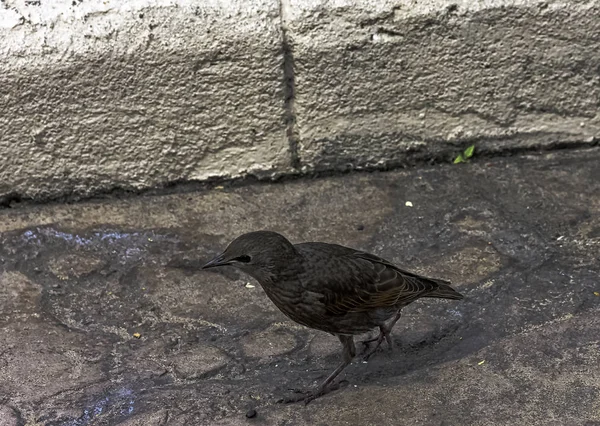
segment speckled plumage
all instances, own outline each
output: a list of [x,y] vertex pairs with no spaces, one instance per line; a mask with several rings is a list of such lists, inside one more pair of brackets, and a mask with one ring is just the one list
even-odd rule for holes
[[418,275],[401,269],[389,262],[372,254],[338,245],[316,242],[309,242],[293,245],[282,235],[267,231],[258,231],[242,235],[232,242],[222,254],[207,264],[205,268],[217,266],[232,265],[254,277],[262,287],[267,295],[282,312],[297,323],[337,335],[344,347],[344,361],[317,391],[299,399],[310,400],[324,393],[328,385],[342,369],[350,363],[355,354],[353,335],[365,333],[379,326],[380,333],[375,350],[385,338],[391,347],[391,329],[400,316],[400,310],[405,306],[422,297],[462,299],[462,295],[451,288],[448,282]]

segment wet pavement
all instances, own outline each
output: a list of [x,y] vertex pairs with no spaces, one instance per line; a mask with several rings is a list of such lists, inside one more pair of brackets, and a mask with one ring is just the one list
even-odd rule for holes
[[[211,189],[204,192],[96,201],[67,205],[25,206],[0,212],[0,425],[370,425],[600,425],[600,148],[517,157],[475,160],[472,164],[446,165],[382,173],[358,173],[332,177]],[[341,347],[335,337],[290,323],[270,302],[257,284],[235,270],[201,271],[198,266],[224,248],[237,234],[260,228],[280,231],[294,242],[313,240],[336,242],[376,253],[414,271],[451,280],[466,297],[462,302],[435,300],[419,301],[409,307],[395,329],[395,353],[380,352],[367,363],[356,361],[344,374],[346,386],[309,404],[279,405],[275,402],[292,388],[311,388],[337,365]],[[251,408],[257,410],[255,418],[245,418]]]

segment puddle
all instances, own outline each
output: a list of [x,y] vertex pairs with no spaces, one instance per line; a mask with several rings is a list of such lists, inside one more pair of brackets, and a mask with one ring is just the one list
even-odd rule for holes
[[134,413],[135,409],[135,401],[134,392],[128,388],[121,388],[111,395],[103,397],[90,407],[83,410],[83,414],[79,418],[65,421],[58,424],[61,426],[85,426],[89,424],[99,416],[109,412],[120,417],[128,416]]
[[174,244],[180,242],[176,237],[160,234],[153,231],[143,232],[123,232],[116,230],[108,230],[96,231],[83,234],[72,233],[61,231],[51,227],[36,227],[23,232],[17,240],[21,240],[19,245],[41,247],[59,243],[78,248],[93,250],[91,251],[111,252],[118,255],[123,261],[140,258],[153,245],[164,242]]

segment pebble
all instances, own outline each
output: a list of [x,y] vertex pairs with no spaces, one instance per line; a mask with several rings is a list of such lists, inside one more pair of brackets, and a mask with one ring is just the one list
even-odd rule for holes
[[256,417],[257,413],[257,412],[254,408],[250,409],[246,412],[246,417],[248,418],[252,418]]

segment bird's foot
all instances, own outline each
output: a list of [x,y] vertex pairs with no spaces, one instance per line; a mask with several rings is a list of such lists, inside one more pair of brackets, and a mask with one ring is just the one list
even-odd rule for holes
[[362,356],[363,361],[368,361],[368,360],[378,349],[383,341],[384,338],[381,334],[378,338],[371,340],[376,342],[375,346],[369,349],[369,343],[365,343],[365,349],[362,355]]
[[381,335],[381,332],[379,335],[373,338],[362,341],[361,342],[364,346],[368,347],[372,342],[378,341]]
[[311,391],[293,390],[294,394],[288,397],[285,397],[277,401],[279,403],[289,403],[304,402],[305,405],[318,398],[340,388],[347,381],[341,381],[341,382],[329,385],[325,387],[320,387],[316,389]]
[[325,394],[326,393],[315,391],[311,391],[307,392],[296,390],[294,390],[294,395],[289,396],[281,399],[276,402],[281,403],[294,403],[298,402],[303,401],[305,405],[306,405],[315,399]]
[[[366,340],[362,342],[365,347],[362,357],[363,361],[367,361],[378,349],[381,345],[384,339],[388,344],[390,352],[393,351],[393,344],[391,336],[389,331],[382,327],[381,326],[380,331],[378,336],[374,338]],[[376,342],[374,348],[368,349],[370,342]]]

